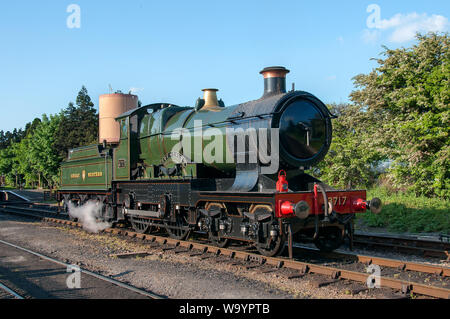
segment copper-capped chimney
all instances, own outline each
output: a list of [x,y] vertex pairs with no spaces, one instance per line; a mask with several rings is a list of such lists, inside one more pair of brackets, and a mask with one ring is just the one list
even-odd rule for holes
[[263,98],[268,96],[286,93],[286,74],[290,72],[289,70],[283,67],[279,66],[275,66],[271,67],[267,67],[263,69],[260,73],[264,78],[264,91]]

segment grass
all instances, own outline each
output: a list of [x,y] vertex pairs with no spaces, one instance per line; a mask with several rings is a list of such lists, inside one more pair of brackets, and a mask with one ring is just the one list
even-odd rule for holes
[[450,200],[440,199],[436,198],[418,197],[414,195],[405,193],[393,193],[383,188],[378,188],[367,191],[367,198],[370,199],[376,197],[380,198],[383,203],[383,208],[380,214],[376,215],[369,212],[361,215],[357,218],[363,221],[366,226],[384,228],[389,231],[398,232],[421,233],[437,233],[450,234]]

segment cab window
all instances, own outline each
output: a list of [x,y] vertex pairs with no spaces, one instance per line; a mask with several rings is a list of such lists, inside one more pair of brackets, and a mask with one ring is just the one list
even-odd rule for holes
[[121,139],[125,139],[128,138],[128,118],[125,118],[120,121]]

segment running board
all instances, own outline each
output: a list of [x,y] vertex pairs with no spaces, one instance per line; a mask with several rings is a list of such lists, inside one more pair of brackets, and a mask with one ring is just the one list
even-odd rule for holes
[[139,210],[125,209],[124,211],[124,215],[128,215],[135,216],[144,217],[163,218],[164,216],[164,215],[161,211],[157,211]]

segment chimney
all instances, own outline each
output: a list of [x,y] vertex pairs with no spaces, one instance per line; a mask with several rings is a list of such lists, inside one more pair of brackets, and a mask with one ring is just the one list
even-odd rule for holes
[[203,108],[215,107],[219,106],[219,103],[217,97],[217,93],[218,89],[209,88],[207,89],[203,89],[204,94],[203,98],[204,102]]
[[286,74],[290,72],[289,70],[283,67],[279,66],[275,66],[271,67],[267,67],[263,69],[260,73],[264,78],[264,91],[263,98],[278,94],[286,93]]

